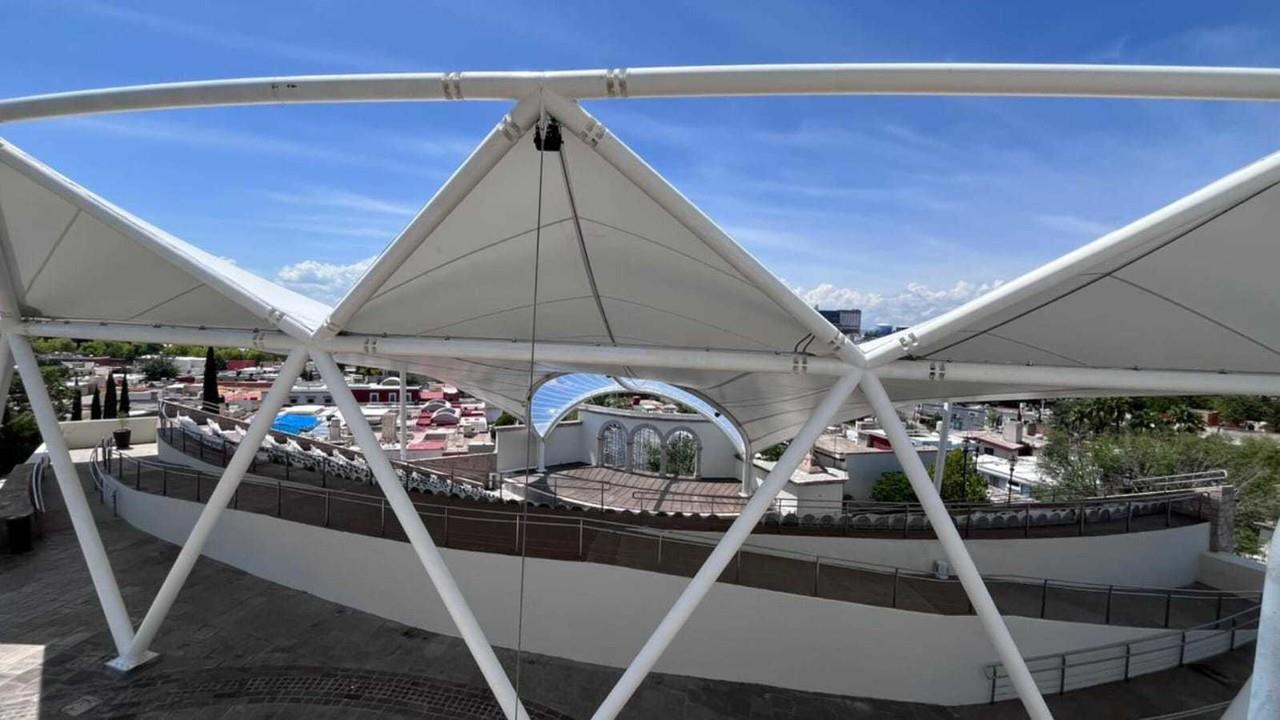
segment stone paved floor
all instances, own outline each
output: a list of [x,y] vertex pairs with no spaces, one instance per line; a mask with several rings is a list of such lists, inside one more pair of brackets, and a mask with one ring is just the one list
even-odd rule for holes
[[[407,627],[276,585],[207,559],[201,559],[157,641],[161,660],[126,677],[110,673],[102,665],[112,654],[102,617],[75,540],[61,515],[50,515],[35,551],[21,556],[0,556],[0,718],[354,718],[378,717],[499,718],[476,667],[460,640]],[[964,719],[1024,717],[1017,703],[951,708],[831,696],[665,675],[652,675],[621,717],[696,720],[707,718],[937,718]],[[1231,698],[1249,668],[1248,648],[1211,663],[1048,699],[1061,718],[1089,715],[1094,720],[1139,718]],[[521,692],[531,713],[540,718],[587,718],[619,674],[618,670],[528,654],[521,664]],[[101,531],[136,625],[176,554],[176,548],[114,519],[94,500]],[[499,650],[500,659],[513,671],[515,654]],[[51,486],[51,504],[61,504]]]

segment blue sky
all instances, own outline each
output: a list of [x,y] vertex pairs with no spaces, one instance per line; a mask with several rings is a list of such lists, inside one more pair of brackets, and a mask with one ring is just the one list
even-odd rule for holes
[[[1248,103],[954,98],[790,98],[597,101],[587,107],[789,284],[822,307],[862,306],[870,321],[913,323],[1016,276],[1280,148],[1280,106]],[[238,76],[345,72],[545,69],[715,63],[923,61],[1072,62],[1280,66],[1280,4],[1266,3],[1141,2],[1015,3],[616,3],[382,2],[64,3],[8,0],[4,5],[5,43],[0,44],[0,97],[115,85]],[[91,189],[177,235],[270,278],[332,302],[421,206],[504,111],[499,102],[237,108],[115,115],[0,126],[0,134]]]

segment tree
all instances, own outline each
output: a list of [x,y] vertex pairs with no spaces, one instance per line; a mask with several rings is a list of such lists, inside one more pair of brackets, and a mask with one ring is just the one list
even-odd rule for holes
[[207,412],[218,413],[222,399],[218,393],[217,374],[218,370],[215,352],[212,347],[207,347],[203,378],[202,399],[203,409]]
[[99,391],[95,384],[91,401],[90,420],[97,420],[102,419],[102,403]]
[[117,390],[114,375],[114,371],[110,371],[106,379],[106,386],[104,394],[102,411],[104,419],[112,419],[118,417],[118,407]]
[[677,476],[693,476],[697,470],[697,441],[691,436],[680,432],[667,443],[666,449],[667,455],[667,470],[669,474]]
[[72,340],[65,338],[30,338],[33,352],[39,355],[45,355],[55,353],[73,353],[77,351],[76,343]]
[[168,356],[158,355],[143,360],[139,368],[145,379],[149,381],[160,381],[172,379],[178,377],[178,368]]
[[494,427],[502,427],[515,425],[519,422],[514,416],[504,411],[496,420],[494,423]]
[[917,502],[916,496],[905,473],[900,471],[890,471],[882,474],[880,479],[874,485],[871,492],[872,499],[879,502],[893,502],[912,503]]
[[71,401],[71,421],[81,421],[83,418],[83,407],[82,398],[79,385],[77,380],[74,387],[74,396]]
[[785,451],[789,442],[782,442],[766,448],[759,453],[762,460],[773,462],[777,462]]
[[129,388],[127,382],[127,373],[122,373],[120,388],[119,407],[119,416],[127,418],[130,413],[130,407]]
[[[40,444],[40,435],[25,387],[20,376],[14,376],[5,407],[3,422],[0,426],[0,475],[6,474],[14,465],[25,461]],[[58,416],[63,417],[69,414],[73,390],[66,383],[69,376],[68,369],[58,363],[39,367],[42,381]]]

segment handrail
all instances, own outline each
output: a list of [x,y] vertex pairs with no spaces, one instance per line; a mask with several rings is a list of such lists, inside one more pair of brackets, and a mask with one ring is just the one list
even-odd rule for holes
[[[569,517],[529,510],[453,506],[410,499],[416,510],[429,517],[441,517],[446,513],[462,514],[469,519],[514,524],[533,524],[547,526],[573,526],[583,524],[593,529],[637,538],[676,541],[711,549],[717,544],[713,540],[677,530],[650,528],[639,530],[634,525],[590,517]],[[1261,595],[1258,591],[1111,585],[1008,574],[983,576],[991,581],[1016,583],[1031,586],[1048,586],[1056,589],[1096,591],[1106,588],[1113,593],[1146,594],[1154,596],[1197,599],[1223,597],[1246,598]],[[854,570],[872,572],[934,582],[959,584],[954,578],[941,579],[926,571],[757,545],[749,542],[742,549],[752,553]],[[241,483],[263,487],[281,487],[293,492],[313,497],[329,496],[370,507],[381,506],[385,501],[382,497],[341,490],[315,488],[300,484],[255,477],[246,473]],[[164,471],[176,476],[207,477],[203,472],[162,465],[132,457],[122,456],[128,461],[145,468]]]
[[[1145,637],[1056,653],[1052,653],[1024,658],[1029,667],[1047,661],[1056,661],[1031,670],[1032,675],[1056,674],[1059,678],[1057,693],[1066,692],[1068,672],[1073,669],[1085,668],[1107,663],[1123,662],[1123,679],[1128,680],[1135,660],[1159,653],[1178,652],[1178,662],[1170,667],[1179,667],[1187,663],[1188,648],[1221,639],[1225,634],[1230,636],[1227,651],[1236,649],[1236,635],[1239,631],[1252,629],[1260,623],[1261,604],[1196,626]],[[1002,662],[985,665],[984,673],[990,681],[991,690],[990,701],[996,702],[999,680],[1009,678],[1008,674],[1001,674],[1004,668]],[[1121,649],[1123,653],[1098,657],[1098,654]],[[1085,655],[1094,656],[1072,663],[1069,658]],[[1162,641],[1178,638],[1176,643]],[[1135,646],[1146,646],[1134,652]],[[1200,632],[1199,636],[1188,636]]]

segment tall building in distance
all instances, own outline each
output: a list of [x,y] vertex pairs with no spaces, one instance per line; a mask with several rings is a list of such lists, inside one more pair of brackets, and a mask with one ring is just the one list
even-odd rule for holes
[[856,337],[860,335],[861,329],[861,309],[823,310],[819,309],[818,312],[847,336]]

